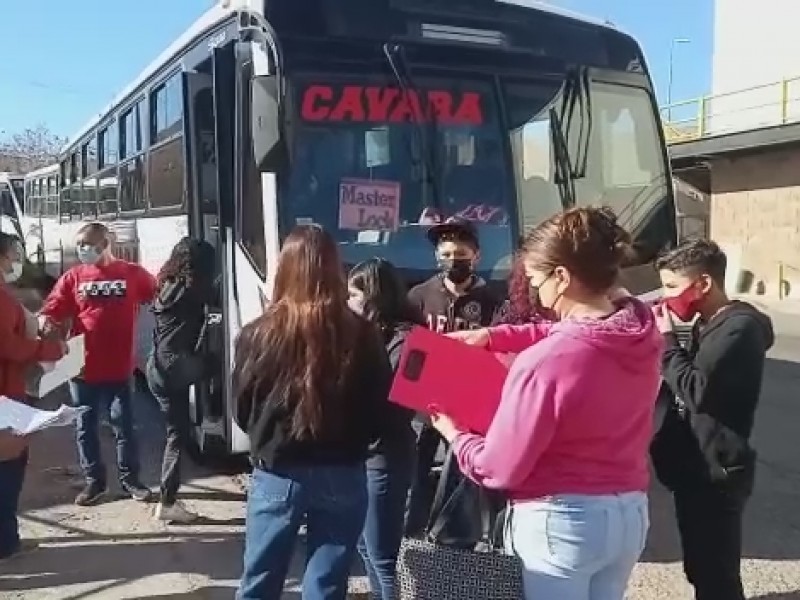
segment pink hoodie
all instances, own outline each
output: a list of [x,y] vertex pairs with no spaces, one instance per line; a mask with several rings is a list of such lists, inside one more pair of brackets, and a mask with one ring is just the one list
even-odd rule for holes
[[663,343],[649,308],[635,299],[629,298],[619,302],[619,310],[608,318],[500,326],[491,329],[490,351],[519,353],[510,370],[503,389],[500,405],[485,438],[471,433],[460,433],[453,443],[462,472],[483,487],[506,490],[512,500],[529,500],[557,494],[603,495],[646,490],[649,482],[648,449],[652,435],[653,412],[660,383],[660,365]]

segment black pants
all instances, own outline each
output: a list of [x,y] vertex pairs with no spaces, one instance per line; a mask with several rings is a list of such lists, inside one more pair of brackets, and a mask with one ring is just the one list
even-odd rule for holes
[[742,547],[742,525],[744,508],[749,493],[738,493],[708,485],[694,489],[675,491],[674,496],[675,506],[683,553],[684,570],[688,580],[694,586],[696,600],[745,600],[740,571]]
[[170,374],[160,370],[152,358],[147,365],[147,380],[151,391],[158,402],[165,417],[166,425],[166,442],[163,457],[160,489],[161,493],[161,503],[167,506],[171,506],[175,503],[181,480],[181,461],[190,441],[189,387],[170,384]]
[[28,454],[27,450],[17,458],[0,462],[0,559],[8,558],[19,550],[20,542],[17,515],[19,500],[23,485],[25,472],[28,460]]
[[435,484],[432,479],[431,472],[438,449],[443,442],[441,435],[429,425],[425,424],[421,430],[417,439],[416,464],[409,494],[406,518],[406,535],[414,537],[421,534],[427,525],[435,493]]

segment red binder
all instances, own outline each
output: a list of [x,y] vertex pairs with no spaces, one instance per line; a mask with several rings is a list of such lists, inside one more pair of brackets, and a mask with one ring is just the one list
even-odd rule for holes
[[496,355],[484,349],[468,345],[420,327],[415,327],[406,339],[398,368],[390,394],[390,401],[426,414],[430,405],[435,404],[461,426],[477,433],[486,434],[498,406],[511,358],[507,355]]

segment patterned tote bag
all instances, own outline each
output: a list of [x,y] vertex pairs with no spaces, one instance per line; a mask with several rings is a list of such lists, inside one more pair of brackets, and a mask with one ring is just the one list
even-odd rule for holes
[[[397,570],[399,600],[523,600],[521,564],[516,556],[507,555],[502,550],[502,535],[497,535],[502,518],[495,516],[488,493],[458,473],[453,452],[449,451],[438,483],[429,521],[423,538],[404,538],[399,552]],[[458,481],[453,485],[454,474]]]

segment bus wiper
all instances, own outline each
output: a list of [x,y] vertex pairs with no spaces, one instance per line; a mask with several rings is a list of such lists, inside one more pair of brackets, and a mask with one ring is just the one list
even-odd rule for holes
[[[414,168],[422,167],[423,199],[423,207],[432,206],[441,212],[442,207],[438,184],[438,175],[439,171],[435,151],[432,147],[436,144],[428,144],[426,132],[420,122],[414,117],[413,121],[415,134],[417,141],[416,147],[409,149]],[[412,91],[422,103],[423,97],[418,91],[412,80],[407,62],[403,53],[403,47],[398,44],[385,43],[382,47],[395,79],[406,99]],[[435,116],[432,112],[429,104],[426,100],[423,105],[424,117],[433,131],[431,136],[434,141],[436,132]],[[432,196],[432,204],[427,201],[428,185]],[[422,154],[422,159],[418,158],[416,150]]]
[[563,208],[568,209],[576,205],[575,181],[574,172],[569,153],[567,142],[565,137],[561,120],[555,108],[550,108],[549,114],[550,132],[555,168],[555,181],[559,188]]
[[580,127],[577,132],[578,138],[575,143],[576,153],[575,160],[570,172],[572,179],[579,179],[585,177],[587,172],[592,126],[592,110],[588,70],[584,67],[572,70],[568,75],[563,87],[560,119],[562,135],[568,152],[571,145],[571,138],[575,117],[580,118]]

